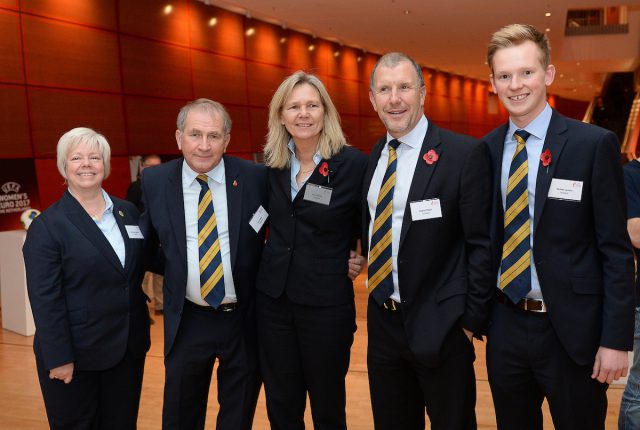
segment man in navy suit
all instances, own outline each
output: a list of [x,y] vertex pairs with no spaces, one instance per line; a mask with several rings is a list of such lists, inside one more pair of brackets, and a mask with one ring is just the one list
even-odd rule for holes
[[[157,238],[164,258],[165,376],[163,429],[203,429],[209,388],[214,362],[218,358],[218,398],[220,405],[216,428],[224,430],[250,429],[258,395],[257,360],[254,311],[255,280],[264,239],[264,222],[266,195],[266,168],[224,154],[230,140],[231,120],[222,104],[206,99],[199,99],[184,106],[178,115],[176,139],[184,157],[142,172],[142,192],[145,209],[143,225],[152,239]],[[199,252],[199,208],[205,204],[201,194],[203,189],[210,190],[215,222],[211,228],[216,230],[221,260],[221,292],[217,303],[213,304],[201,289],[201,266]]]
[[369,252],[368,353],[367,360],[375,429],[424,430],[426,407],[433,429],[476,429],[475,404],[476,393],[473,363],[475,357],[471,336],[483,334],[493,283],[489,231],[491,175],[488,148],[478,140],[440,128],[424,116],[425,86],[421,68],[409,57],[400,53],[388,53],[378,61],[371,74],[370,101],[387,129],[387,135],[374,146],[364,180],[363,204],[365,239]]
[[550,49],[546,35],[531,26],[518,24],[505,27],[494,34],[487,50],[493,88],[509,113],[509,121],[485,137],[490,149],[494,171],[494,203],[492,233],[494,246],[495,300],[488,329],[487,366],[499,429],[542,429],[541,403],[547,398],[555,427],[563,429],[604,429],[607,405],[606,389],[611,382],[626,374],[628,364],[627,351],[632,348],[634,323],[633,255],[626,229],[624,186],[619,160],[619,145],[614,134],[601,128],[564,117],[550,107],[546,100],[546,89],[553,81],[556,69],[550,63]]

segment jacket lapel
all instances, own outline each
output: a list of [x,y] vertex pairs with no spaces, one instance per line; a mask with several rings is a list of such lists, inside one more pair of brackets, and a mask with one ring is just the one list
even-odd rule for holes
[[227,205],[227,213],[230,247],[231,263],[232,269],[234,268],[238,250],[240,229],[242,220],[241,214],[242,209],[243,181],[239,174],[235,161],[229,157],[224,157],[226,191]]
[[124,274],[124,270],[117,255],[103,233],[76,199],[67,190],[62,198],[65,214],[70,220],[87,239],[94,246],[98,249],[115,269]]
[[132,245],[131,240],[127,231],[126,232],[125,224],[126,214],[121,206],[114,201],[113,214],[119,229],[122,235],[125,246],[125,271],[128,271],[131,266],[132,268],[133,258]]
[[536,181],[536,188],[534,212],[534,238],[537,228],[544,206],[548,196],[550,185],[555,173],[556,167],[567,139],[566,133],[567,129],[565,120],[554,109],[551,119],[542,151],[549,150],[552,156],[551,163],[545,168],[540,160]]
[[187,262],[186,247],[186,231],[184,207],[184,199],[182,181],[182,168],[183,162],[176,162],[174,171],[167,177],[167,186],[165,190],[165,201],[176,243],[178,247],[180,260],[184,262],[185,278],[186,283],[186,266]]
[[441,145],[441,141],[438,127],[430,121],[427,133],[424,139],[417,162],[407,199],[400,237],[399,248],[401,248],[411,224],[411,217],[410,202],[423,199],[430,181],[439,163],[437,161],[430,164],[424,161],[423,157],[428,151],[433,150],[437,153],[439,157],[443,156],[444,149]]

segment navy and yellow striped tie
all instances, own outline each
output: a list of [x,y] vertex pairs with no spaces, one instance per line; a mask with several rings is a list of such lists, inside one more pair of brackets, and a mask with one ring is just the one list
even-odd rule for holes
[[368,286],[369,292],[380,306],[392,295],[394,290],[392,274],[392,223],[393,197],[396,178],[397,155],[396,151],[401,142],[394,139],[389,142],[389,155],[387,167],[382,181],[382,185],[378,196],[371,238],[368,265]]
[[202,188],[199,195],[198,214],[198,237],[199,259],[200,281],[201,297],[214,308],[218,307],[224,298],[225,294],[223,267],[220,248],[220,243],[217,230],[217,223],[212,200],[212,194],[208,184],[207,175],[201,174],[196,177]]
[[530,260],[531,256],[530,239],[530,222],[528,198],[528,159],[525,144],[530,134],[524,130],[517,130],[514,135],[517,145],[510,167],[506,193],[506,201],[504,219],[504,238],[499,286],[503,293],[509,297],[512,302],[516,303],[523,299],[531,289],[531,275]]

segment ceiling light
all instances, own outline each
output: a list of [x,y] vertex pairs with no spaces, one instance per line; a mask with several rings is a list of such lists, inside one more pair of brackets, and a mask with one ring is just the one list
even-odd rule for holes
[[552,30],[550,28],[546,28],[545,30],[546,32],[550,32]]
[[255,31],[255,28],[253,27],[251,27],[247,29],[245,34],[247,34],[245,35],[249,37],[253,35],[254,35]]
[[333,57],[338,57],[340,56],[340,52],[339,51],[335,51],[333,55],[335,56]]
[[310,44],[308,47],[308,51],[313,51],[315,50],[315,46],[314,44]]
[[551,16],[551,12],[546,12],[545,15],[545,17],[550,17]]
[[286,43],[287,39],[286,37],[281,37],[279,41],[282,44]]
[[362,56],[359,56],[356,58],[357,62],[361,62],[362,60]]
[[210,27],[214,27],[217,23],[217,19],[216,17],[212,17],[208,22],[208,24]]
[[163,12],[166,16],[167,15],[171,14],[173,10],[173,8],[171,4],[168,4],[164,7]]
[[408,15],[412,12],[411,11],[407,9],[408,10],[404,10],[404,14],[407,15]]

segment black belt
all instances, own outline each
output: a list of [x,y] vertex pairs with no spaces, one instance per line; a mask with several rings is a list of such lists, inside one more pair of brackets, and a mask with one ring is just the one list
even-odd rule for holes
[[210,306],[204,306],[194,303],[189,300],[185,299],[185,305],[197,309],[209,312],[231,312],[237,310],[237,303],[227,303],[219,305],[217,309]]
[[495,295],[496,300],[511,307],[531,312],[542,313],[546,313],[547,309],[546,305],[543,300],[539,299],[535,299],[525,298],[514,304],[501,290],[497,289]]
[[399,303],[395,301],[390,298],[389,298],[383,303],[382,307],[383,309],[394,312],[396,311],[400,311],[400,303]]

